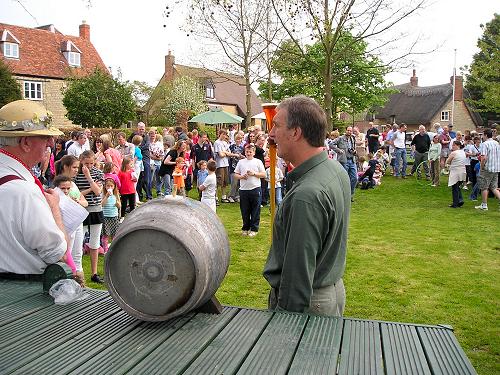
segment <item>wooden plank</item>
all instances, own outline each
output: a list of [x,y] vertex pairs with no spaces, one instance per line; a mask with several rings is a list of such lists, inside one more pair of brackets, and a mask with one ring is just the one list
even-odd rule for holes
[[[103,320],[119,311],[119,307],[109,298],[98,302],[91,305],[87,308],[71,316],[67,316],[63,319],[54,322],[37,320],[38,330],[32,329],[29,335],[23,335],[22,339],[14,341],[9,345],[0,350],[0,373],[9,373],[30,362],[35,360],[46,352],[58,347],[68,340],[81,333],[85,332],[102,320]],[[31,318],[36,314],[32,314],[26,318]]]
[[191,364],[227,325],[237,313],[238,309],[225,307],[222,314],[209,314],[199,313],[162,343],[146,357],[142,358],[140,362],[136,359],[130,361],[120,368],[119,373],[123,370],[127,370],[134,360],[136,364],[127,374],[146,374],[150,375],[159,374],[176,374],[183,373]]
[[292,375],[295,374],[300,375],[309,374],[313,375],[330,374],[335,374],[337,369],[339,355],[343,328],[343,319],[330,317],[311,316],[308,322],[293,361],[292,365],[288,374]]
[[415,327],[396,323],[381,323],[382,340],[386,371],[387,375],[396,374],[431,375],[431,373]]
[[[84,300],[74,302],[65,306],[57,305],[53,305],[29,315],[18,319],[10,323],[0,327],[0,336],[2,339],[0,342],[0,348],[6,347],[12,344],[16,344],[20,339],[55,325],[60,321],[70,318],[78,314],[80,310],[89,309],[94,304],[104,299],[106,294],[90,292],[90,296]],[[111,299],[108,294],[107,298],[109,302]]]
[[54,304],[52,297],[46,294],[38,294],[7,305],[0,308],[0,326],[4,325],[35,312]]
[[70,372],[70,374],[124,374],[131,368],[146,357],[163,342],[176,332],[187,322],[194,316],[190,313],[178,318],[173,319],[165,322],[144,322],[115,342],[102,350],[90,360]]
[[340,357],[341,357],[338,374],[343,375],[354,374],[375,375],[384,374],[383,367],[379,322],[375,322],[358,320],[345,319]]
[[[118,311],[116,314],[112,315],[79,334],[74,337],[64,335],[66,340],[53,349],[43,354],[38,356],[24,366],[16,370],[13,374],[23,375],[28,374],[65,374],[73,370],[84,363],[90,361],[100,352],[127,334],[142,322],[128,315],[123,311]],[[79,316],[76,317],[80,321]]]
[[183,374],[184,375],[215,374],[222,374],[226,375],[233,374],[238,370],[260,335],[272,317],[272,312],[266,311],[247,310],[243,309],[236,315],[222,331],[203,351]]
[[433,374],[442,375],[452,374],[461,375],[477,374],[475,370],[456,339],[451,329],[443,328],[417,327],[417,329],[422,345],[425,354],[428,359],[429,365]]
[[275,312],[271,320],[248,356],[237,373],[240,374],[274,374],[272,375],[286,374],[289,369],[303,331],[308,319],[308,315],[279,312]]
[[12,281],[8,282],[2,282],[0,285],[0,307],[8,306],[8,305],[35,295],[41,294],[43,292],[41,283],[32,283],[21,281]]

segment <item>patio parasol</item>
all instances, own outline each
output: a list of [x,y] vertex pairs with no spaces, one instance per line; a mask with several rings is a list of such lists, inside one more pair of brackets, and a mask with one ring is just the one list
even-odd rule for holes
[[199,114],[190,119],[188,122],[192,122],[208,124],[228,124],[241,123],[243,119],[242,117],[223,111],[221,108],[211,108],[209,111]]

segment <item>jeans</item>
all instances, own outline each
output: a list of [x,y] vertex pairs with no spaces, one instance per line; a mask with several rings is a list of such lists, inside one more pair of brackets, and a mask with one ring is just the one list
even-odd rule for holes
[[281,204],[282,200],[282,188],[280,187],[276,187],[275,190],[275,201],[277,206],[279,206]]
[[452,205],[454,206],[458,206],[464,202],[463,199],[461,189],[462,182],[460,181],[452,185],[452,195],[453,201]]
[[230,174],[231,186],[230,190],[229,197],[234,199],[235,200],[239,200],[239,188],[240,184],[238,179],[234,177],[234,172]]
[[154,174],[155,186],[157,194],[162,194],[162,190],[163,186],[164,183],[163,178],[158,175],[160,167],[161,166],[154,165]]
[[242,230],[246,231],[250,230],[254,232],[258,232],[259,228],[260,221],[261,199],[261,187],[256,188],[251,190],[240,190],[240,209],[243,223]]
[[[414,174],[418,166],[423,162],[424,162],[423,167],[425,172],[425,176],[429,178],[429,174],[428,157],[428,152],[422,153],[417,152],[419,151],[415,151],[415,156],[414,163],[412,167],[411,174]],[[421,170],[419,170],[418,172],[418,176],[420,179],[421,175]]]
[[407,161],[406,150],[405,148],[396,148],[395,153],[395,176],[406,176]]
[[267,205],[269,202],[269,198],[270,196],[268,188],[268,183],[265,178],[261,178],[261,193],[262,191],[261,199],[262,205]]
[[172,176],[168,174],[166,174],[162,177],[162,181],[164,190],[164,195],[170,195],[172,191]]
[[142,180],[140,184],[138,184],[138,193],[140,198],[142,199],[142,191],[144,190],[146,194],[146,199],[152,199],[151,183],[152,177],[150,162],[149,160],[145,161],[143,159],[144,170],[141,174],[142,176]]
[[356,164],[353,159],[347,159],[346,163],[342,165],[347,172],[349,176],[351,188],[351,195],[354,195],[355,189],[357,182],[358,178],[357,173],[357,169]]

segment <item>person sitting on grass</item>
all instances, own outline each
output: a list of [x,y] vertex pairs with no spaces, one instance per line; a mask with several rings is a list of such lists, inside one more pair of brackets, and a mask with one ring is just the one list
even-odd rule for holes
[[259,229],[260,217],[260,213],[262,194],[260,179],[266,177],[264,166],[260,160],[254,158],[255,152],[255,146],[250,143],[245,146],[245,158],[239,161],[235,169],[235,176],[240,182],[240,209],[243,223],[242,230],[242,235],[247,236],[254,237],[257,233]]
[[198,187],[202,194],[201,198],[201,202],[205,204],[211,208],[216,213],[216,193],[217,189],[216,170],[216,162],[213,160],[206,162],[202,161],[198,164],[200,168],[198,177],[199,179],[202,168],[206,168],[207,172],[207,176],[201,180],[198,179]]

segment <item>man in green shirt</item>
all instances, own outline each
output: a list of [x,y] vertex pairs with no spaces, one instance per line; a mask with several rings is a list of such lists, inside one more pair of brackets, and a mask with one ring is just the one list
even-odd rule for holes
[[272,288],[269,297],[269,308],[273,309],[336,316],[342,316],[345,304],[345,293],[342,277],[345,269],[347,236],[350,208],[350,182],[346,171],[338,162],[329,159],[324,149],[324,143],[326,132],[326,116],[323,110],[313,99],[303,96],[297,96],[284,101],[278,106],[269,139],[277,144],[277,152],[280,157],[292,163],[295,168],[287,177],[287,193],[276,214],[274,223],[272,244],[263,274]]

